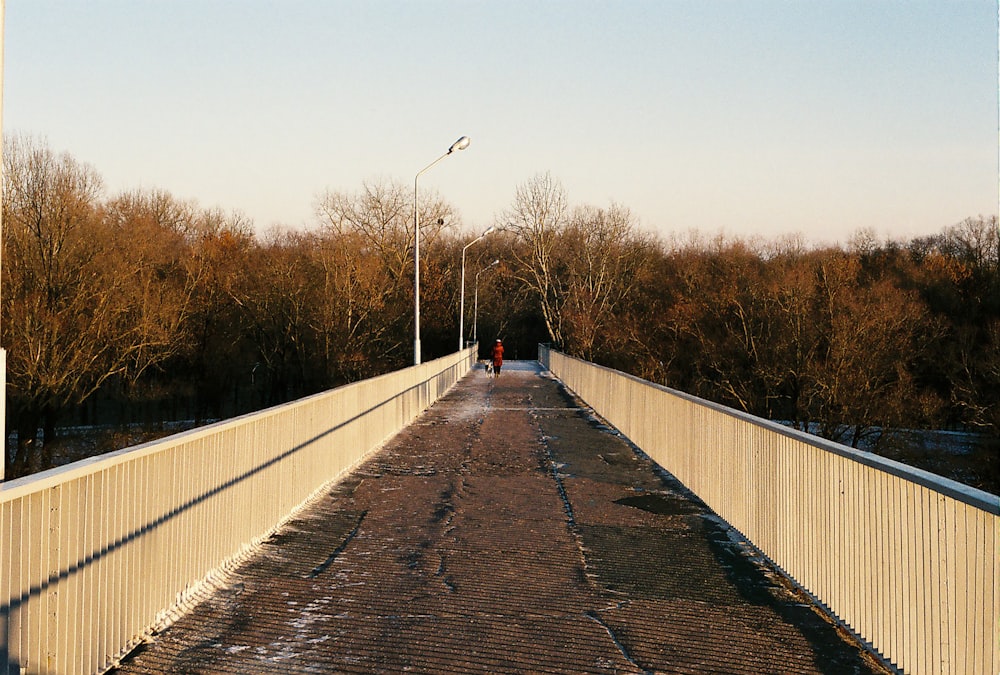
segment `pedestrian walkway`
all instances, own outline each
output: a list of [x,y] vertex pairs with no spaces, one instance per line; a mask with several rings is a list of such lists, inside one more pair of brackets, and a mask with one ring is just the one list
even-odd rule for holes
[[219,589],[120,665],[120,673],[876,673],[886,671],[750,555],[705,506],[593,416],[533,362],[511,362],[494,381],[479,368],[369,460],[302,510],[221,583]]

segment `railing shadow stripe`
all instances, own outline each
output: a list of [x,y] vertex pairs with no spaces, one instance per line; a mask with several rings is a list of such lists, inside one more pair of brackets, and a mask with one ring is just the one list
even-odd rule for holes
[[[33,605],[46,595],[90,568],[101,569],[103,561],[141,541],[200,506],[229,493],[243,495],[236,489],[253,479],[264,475],[306,450],[331,440],[338,433],[354,429],[365,439],[381,436],[374,446],[362,448],[359,454],[366,455],[387,438],[398,431],[469,372],[472,350],[409,369],[309,397],[305,400],[341,395],[349,397],[344,402],[351,403],[364,394],[350,390],[350,386],[371,384],[371,396],[384,397],[348,418],[188,499],[153,518],[135,526],[126,533],[80,556],[75,562],[49,574],[44,580],[25,589],[19,588],[17,579],[3,578],[11,570],[6,557],[20,555],[17,551],[1,550],[0,586],[13,592],[0,599],[0,671],[20,672],[27,657],[11,650],[25,648],[23,632],[36,624],[36,620],[22,615],[25,611],[34,612]],[[283,413],[279,409],[269,409],[261,412],[120,451],[107,454],[105,461],[93,458],[76,463],[86,471],[81,472],[70,465],[38,475],[0,485],[0,528],[4,527],[4,507],[21,499],[45,499],[46,492],[60,487],[63,473],[73,477],[67,481],[86,481],[110,467],[127,466],[130,462],[186,449],[191,443],[210,442],[214,433],[232,433],[235,440],[261,417]],[[292,495],[308,495],[350,467],[331,465],[329,473],[324,475],[306,475],[299,486],[293,489]],[[59,658],[58,649],[72,643],[72,638],[59,640],[60,647],[39,647],[43,642],[57,640],[55,635],[46,635],[45,625],[51,618],[42,621],[42,635],[28,635],[30,654],[46,653]],[[129,480],[156,480],[146,475],[144,466],[140,471],[127,470],[121,484],[100,484],[124,500],[137,489],[129,487]],[[297,414],[300,401],[280,406],[288,416]],[[66,665],[59,672],[88,672],[82,664]],[[22,539],[34,536],[19,522],[10,522],[11,527],[20,528]],[[223,503],[224,508],[238,508],[241,500],[239,496]],[[406,383],[408,370],[422,375],[420,380],[410,384]],[[316,458],[308,458],[302,465],[302,472],[307,473],[315,464]],[[44,672],[43,664],[31,663],[29,672]],[[249,525],[264,532],[275,523]],[[399,376],[401,388],[384,379]],[[0,530],[0,539],[6,544],[11,534]],[[389,424],[385,429],[376,430],[366,424]],[[126,570],[123,564],[122,574],[141,573],[141,570]],[[43,518],[40,526],[48,530],[50,520]],[[115,518],[109,515],[108,524],[99,527],[112,527]],[[129,504],[117,504],[116,509],[128,510]],[[20,639],[11,634],[12,629],[22,633]],[[392,407],[397,409],[390,414],[382,413]],[[22,513],[19,507],[6,513]],[[181,593],[185,588],[176,588],[171,593]],[[45,560],[40,560],[38,565],[44,570]],[[137,628],[127,627],[124,632],[130,633]],[[115,607],[114,612],[129,611]],[[145,620],[151,622],[156,618],[150,616]],[[123,643],[115,649],[127,648]],[[226,448],[217,448],[225,455]],[[343,460],[338,455],[333,462]],[[213,564],[223,564],[221,558]],[[186,581],[188,586],[197,579]],[[26,579],[23,569],[20,578]],[[236,553],[235,549],[223,556]],[[105,593],[102,588],[94,593]],[[261,451],[254,447],[250,452]]]

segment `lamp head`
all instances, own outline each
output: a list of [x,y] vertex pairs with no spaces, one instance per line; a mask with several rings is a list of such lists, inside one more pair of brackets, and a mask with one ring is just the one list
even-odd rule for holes
[[468,147],[471,143],[471,139],[467,136],[462,136],[455,142],[451,146],[448,150],[447,154],[451,154],[453,152],[457,150],[462,150]]

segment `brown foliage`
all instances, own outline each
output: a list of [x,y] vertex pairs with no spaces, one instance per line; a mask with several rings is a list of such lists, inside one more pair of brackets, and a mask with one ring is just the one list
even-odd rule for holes
[[[466,274],[466,333],[487,341],[503,337],[510,358],[533,358],[537,341],[552,341],[566,351],[737,408],[854,444],[887,445],[893,429],[917,427],[977,429],[1000,437],[1000,267],[996,218],[967,219],[935,236],[907,242],[881,242],[861,232],[849,247],[808,248],[798,239],[764,242],[695,236],[663,243],[640,231],[626,207],[571,207],[559,181],[544,173],[520,186],[494,233],[469,250]],[[409,187],[388,181],[366,182],[358,192],[326,192],[316,200],[317,229],[305,232],[274,231],[261,239],[242,215],[202,209],[160,191],[127,192],[104,201],[99,177],[88,167],[26,138],[9,139],[5,153],[2,339],[8,351],[9,410],[19,432],[20,447],[8,477],[49,464],[45,449],[34,448],[39,427],[48,446],[57,420],[76,414],[128,422],[137,406],[161,421],[167,416],[203,419],[239,413],[404,366],[411,362],[413,295],[413,202]],[[459,232],[452,208],[434,194],[420,198],[424,358],[454,351],[457,334],[462,250],[470,236]]]

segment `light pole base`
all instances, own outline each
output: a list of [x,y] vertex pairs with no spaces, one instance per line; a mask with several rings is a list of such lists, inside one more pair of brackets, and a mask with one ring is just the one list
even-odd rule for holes
[[421,342],[419,338],[414,339],[414,365],[421,365]]

